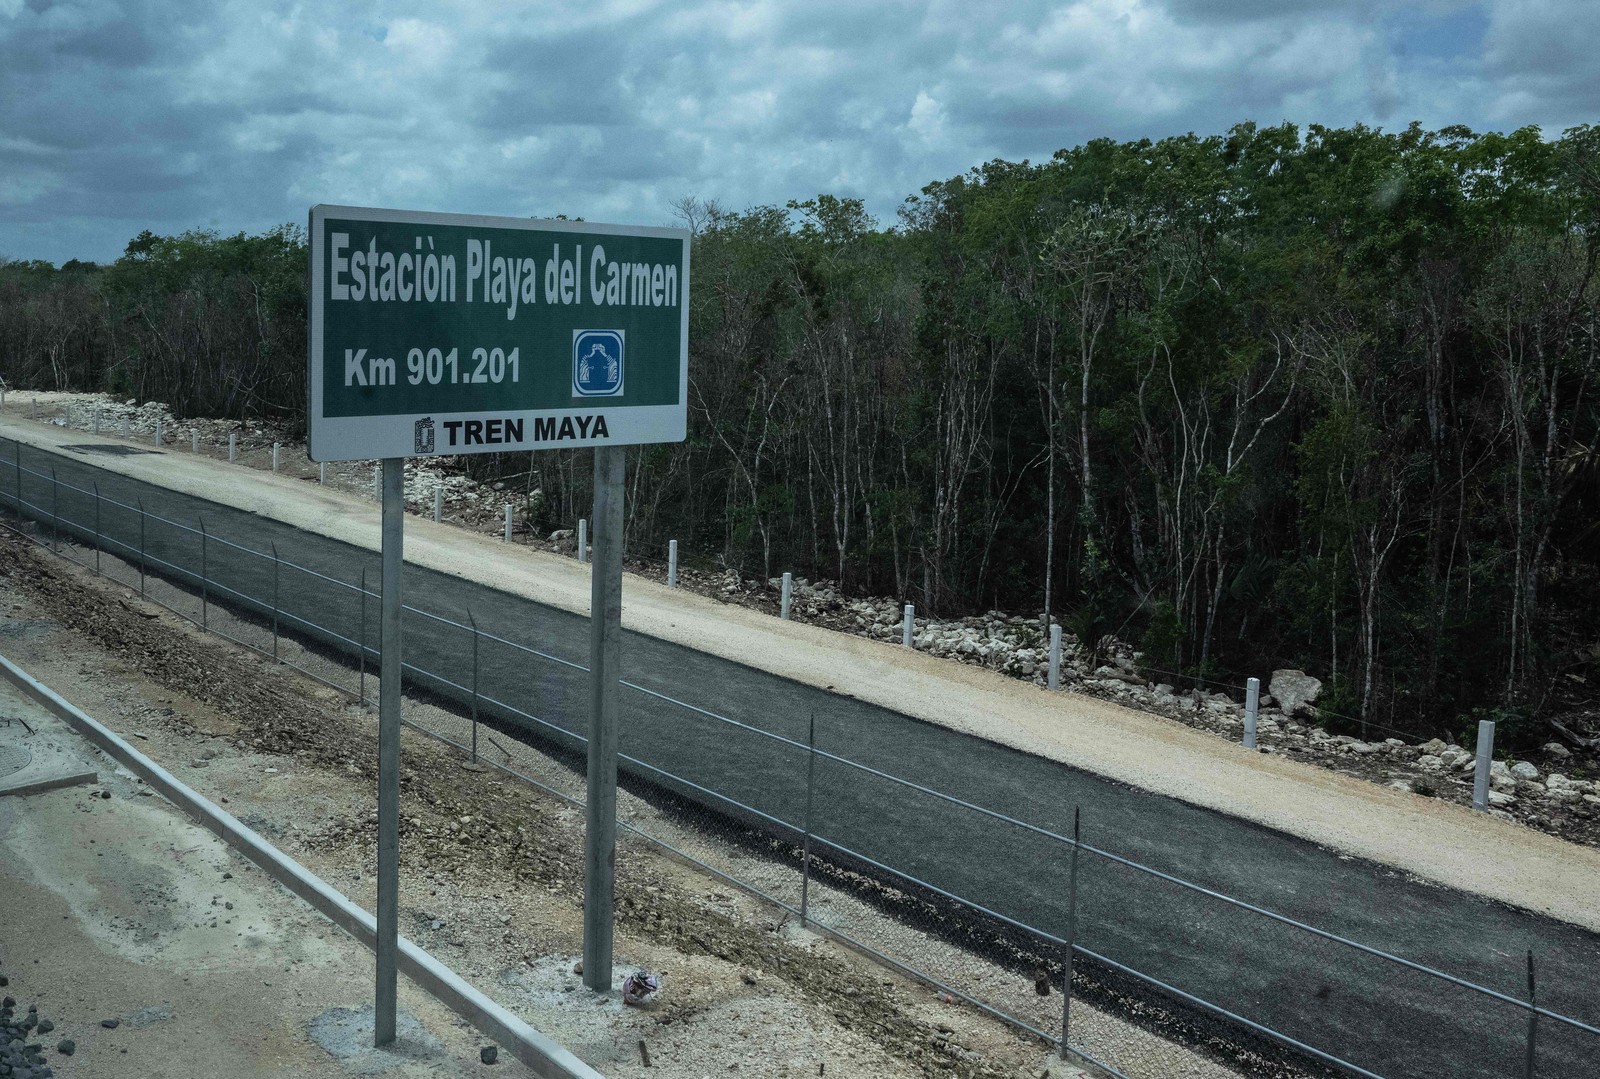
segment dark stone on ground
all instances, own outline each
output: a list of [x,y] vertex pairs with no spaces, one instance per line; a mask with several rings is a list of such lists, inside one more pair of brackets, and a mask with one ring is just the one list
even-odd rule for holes
[[57,1051],[63,1055],[68,1056],[72,1056],[75,1051],[76,1046],[74,1040],[69,1038],[64,1038],[57,1045]]
[[496,1063],[498,1054],[498,1050],[496,1046],[483,1046],[480,1051],[480,1059],[483,1064],[488,1065],[492,1065]]
[[116,1029],[120,1024],[120,1020],[116,1018],[109,1018],[101,1021],[101,1026],[107,1029]]
[[51,1032],[54,1028],[53,1022],[47,1019],[41,1019],[37,1025],[37,1033],[42,1035]]

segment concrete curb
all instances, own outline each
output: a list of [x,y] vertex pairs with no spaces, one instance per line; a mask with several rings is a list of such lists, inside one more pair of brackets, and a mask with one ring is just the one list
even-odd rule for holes
[[[375,947],[375,916],[356,904],[132,746],[1,654],[0,673],[20,690],[68,723],[72,728],[235,849],[368,948]],[[564,1047],[500,1006],[407,938],[399,938],[399,965],[401,972],[545,1079],[601,1079],[601,1075]]]

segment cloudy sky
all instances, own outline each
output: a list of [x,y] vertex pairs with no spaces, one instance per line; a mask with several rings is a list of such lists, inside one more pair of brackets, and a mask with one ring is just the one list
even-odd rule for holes
[[1410,120],[1504,130],[1535,123],[1552,135],[1573,124],[1600,120],[1600,22],[1593,0],[1016,0],[756,0],[741,2],[618,0],[288,4],[270,0],[0,0],[0,257],[111,260],[140,229],[254,231],[304,216],[318,202],[654,224],[670,223],[673,202],[690,194],[738,208],[828,193],[859,197],[886,223],[907,194],[994,157],[1037,159],[1099,135],[1121,139],[1222,131],[1240,120],[1404,127]]

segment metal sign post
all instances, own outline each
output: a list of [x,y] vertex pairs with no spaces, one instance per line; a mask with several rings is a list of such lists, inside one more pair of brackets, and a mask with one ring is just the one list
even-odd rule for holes
[[404,498],[403,493],[404,458],[384,458],[382,463],[381,644],[378,735],[379,748],[375,1029],[374,1044],[379,1047],[393,1042],[396,1035],[399,879],[398,831],[400,720],[402,661],[401,631]]
[[382,458],[382,591],[379,747],[376,1045],[394,1040],[396,996],[403,458],[593,446],[596,452],[588,827],[585,884],[585,982],[607,992],[611,982],[623,501],[624,446],[683,440],[687,431],[689,236],[686,230],[318,205],[309,212],[310,263],[308,453],[313,462]]
[[583,964],[585,986],[606,993],[612,988],[613,954],[613,915],[616,825],[615,821],[618,741],[616,704],[619,678],[622,548],[625,452],[620,446],[596,449],[594,465],[594,555],[591,573],[590,682],[590,722],[587,762],[587,784]]

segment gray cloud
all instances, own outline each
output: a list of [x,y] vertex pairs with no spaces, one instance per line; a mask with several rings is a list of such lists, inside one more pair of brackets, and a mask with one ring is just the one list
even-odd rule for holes
[[1023,0],[989,8],[958,0],[754,0],[581,0],[486,4],[473,0],[299,6],[276,0],[0,0],[0,255],[113,258],[137,231],[203,227],[254,231],[303,216],[318,201],[664,223],[677,196],[694,193],[737,208],[829,193],[860,197],[885,221],[908,194],[995,156],[1038,159],[1083,140],[1219,132],[1242,120],[1487,126],[1561,125],[1592,117],[1600,103],[1600,24],[1586,16],[1587,0],[1422,0],[1399,12],[1374,0]]

